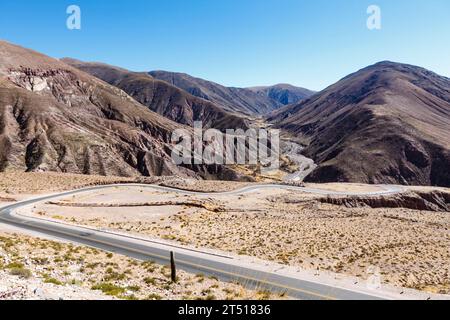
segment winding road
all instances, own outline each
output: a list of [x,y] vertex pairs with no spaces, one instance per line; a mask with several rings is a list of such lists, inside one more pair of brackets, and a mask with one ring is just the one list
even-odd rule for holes
[[264,189],[271,189],[276,188],[325,195],[357,195],[372,196],[396,194],[403,191],[403,187],[395,186],[380,186],[380,191],[361,193],[351,193],[331,191],[319,189],[270,184],[262,185],[248,186],[238,190],[219,193],[207,193],[188,191],[161,186],[140,184],[125,184],[123,185],[114,185],[98,186],[39,197],[22,201],[0,208],[0,222],[20,228],[36,232],[61,239],[121,254],[141,260],[152,260],[159,263],[167,264],[171,251],[175,253],[177,267],[188,272],[197,273],[202,273],[209,276],[214,276],[223,281],[236,281],[250,288],[265,289],[273,292],[284,293],[293,298],[310,300],[329,299],[359,300],[392,298],[378,291],[368,289],[363,286],[353,289],[339,287],[303,278],[299,275],[270,270],[263,265],[252,263],[245,263],[235,257],[170,244],[92,228],[75,226],[67,223],[51,221],[41,218],[30,217],[17,214],[16,210],[22,207],[53,199],[120,186],[149,188],[154,190],[192,195],[206,195],[210,196],[251,193]]

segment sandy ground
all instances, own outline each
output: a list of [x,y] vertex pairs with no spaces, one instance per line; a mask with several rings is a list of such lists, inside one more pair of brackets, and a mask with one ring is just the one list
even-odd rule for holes
[[11,195],[36,194],[75,189],[91,185],[100,184],[105,184],[117,182],[129,182],[134,180],[131,178],[105,177],[101,176],[91,176],[74,174],[46,173],[28,173],[16,171],[0,172],[0,198],[4,195]]
[[150,261],[143,262],[118,255],[91,248],[84,247],[7,232],[0,230],[0,299],[108,299],[114,298],[123,299],[146,299],[150,300],[161,299],[268,299],[272,297],[269,293],[263,291],[259,292],[247,290],[240,285],[220,282],[213,278],[208,278],[200,274],[194,275],[181,271],[177,272],[177,283],[170,282],[170,267],[158,265]]
[[[448,212],[428,212],[401,208],[393,209],[350,208],[319,203],[314,195],[282,190],[267,190],[241,195],[222,195],[212,198],[205,196],[189,196],[151,191],[147,189],[128,187],[118,187],[107,191],[95,192],[61,200],[65,205],[70,204],[75,207],[45,204],[32,209],[35,215],[82,225],[94,226],[155,237],[177,242],[182,244],[221,250],[308,269],[318,269],[363,278],[375,269],[386,284],[446,294],[450,294],[450,216]],[[188,205],[162,205],[127,208],[130,203],[160,203],[165,202],[190,202],[206,204],[205,209]],[[333,184],[325,187],[348,191],[375,190],[374,186],[366,186]],[[100,207],[92,208],[78,207],[86,204],[97,205],[113,205],[117,207]]]
[[44,173],[34,172],[28,173],[17,171],[10,171],[6,172],[0,172],[0,201],[4,198],[14,198],[14,196],[18,196],[22,198],[26,195],[55,192],[59,191],[70,190],[96,185],[101,185],[119,183],[137,183],[154,184],[189,190],[207,192],[217,192],[235,190],[249,185],[249,183],[242,182],[222,181],[200,181],[192,179],[183,179],[171,176],[165,177],[135,177],[131,178],[117,177],[112,176],[108,177],[91,175],[67,174],[48,172]]
[[310,188],[314,188],[332,191],[343,192],[372,192],[383,191],[383,188],[375,185],[360,184],[352,183],[331,183],[321,184],[309,183],[305,183],[305,186]]

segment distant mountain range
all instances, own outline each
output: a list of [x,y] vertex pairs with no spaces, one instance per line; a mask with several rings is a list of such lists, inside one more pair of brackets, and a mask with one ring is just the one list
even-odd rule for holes
[[[310,96],[312,92],[305,89],[284,85],[258,89],[228,88],[215,83],[184,74],[159,71],[155,72],[133,72],[114,66],[101,63],[85,62],[65,57],[62,61],[78,69],[96,77],[123,90],[139,102],[154,111],[178,123],[192,126],[194,121],[203,121],[204,127],[220,129],[236,128],[247,129],[249,125],[248,117],[263,115],[284,105],[281,101],[286,99],[297,102],[306,97]],[[279,96],[275,95],[275,90],[279,91]],[[250,110],[247,106],[254,106]]]
[[[259,90],[254,88],[242,88],[226,87],[219,84],[182,73],[169,72],[163,71],[153,71],[149,73],[152,77],[162,80],[175,86],[193,95],[212,102],[223,109],[232,112],[236,112],[248,115],[263,115],[284,106],[286,101],[297,102],[301,99],[309,96],[313,93],[305,89],[289,86],[283,86],[282,91],[278,91],[281,87],[279,86],[263,88]],[[280,94],[276,94],[277,90]]]
[[263,96],[265,96],[282,104],[283,105],[287,105],[291,104],[296,103],[312,96],[315,92],[304,88],[298,87],[293,86],[289,84],[279,84],[272,86],[264,86],[247,88]]
[[177,167],[171,161],[171,133],[179,127],[190,131],[194,121],[202,120],[206,127],[219,129],[238,128],[246,129],[255,125],[254,119],[264,117],[267,122],[282,130],[285,135],[305,146],[304,155],[314,159],[318,167],[306,178],[310,182],[353,182],[450,186],[450,80],[420,67],[391,62],[381,62],[351,74],[321,92],[316,92],[284,84],[267,87],[231,88],[184,74],[160,71],[148,72],[134,72],[100,63],[88,63],[70,59],[57,60],[0,40],[0,171],[12,168],[30,171],[54,171],[108,175],[172,175],[236,180],[250,179],[225,166],[199,166]]
[[330,182],[335,181],[450,186],[450,80],[425,69],[409,65],[390,62],[381,62],[350,75],[330,87],[299,103],[290,105],[274,112],[267,119],[278,127],[290,133],[306,145],[306,154],[315,159],[319,166],[306,180],[318,182]]

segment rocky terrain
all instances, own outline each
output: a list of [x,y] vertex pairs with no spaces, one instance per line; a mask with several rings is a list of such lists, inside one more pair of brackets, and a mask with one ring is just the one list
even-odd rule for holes
[[172,143],[171,137],[174,130],[183,126],[150,110],[119,89],[60,61],[27,49],[1,41],[0,46],[0,171],[13,169],[24,171],[49,171],[99,175],[132,176],[159,176],[176,175],[181,177],[208,178],[218,177],[225,180],[239,180],[239,176],[232,170],[223,166],[191,166],[190,169],[175,166],[171,158]]
[[141,261],[91,248],[85,247],[6,232],[0,230],[0,300],[91,300],[114,299],[141,300],[202,299],[206,300],[217,299],[267,299],[271,297],[269,293],[252,291],[235,284],[220,282],[214,278],[209,278],[200,274],[194,275],[178,270],[176,283],[170,282],[170,268],[150,261]]
[[382,196],[331,196],[319,198],[318,201],[331,204],[345,206],[349,208],[363,208],[367,207],[372,208],[405,208],[417,210],[443,212],[450,212],[450,193],[443,191],[433,190],[435,191],[415,191],[405,192],[401,194],[389,196],[390,197]]
[[102,80],[123,90],[136,100],[150,109],[172,120],[192,127],[195,121],[202,121],[204,128],[213,128],[221,130],[230,129],[248,129],[248,120],[241,116],[232,114],[217,106],[211,102],[194,96],[164,81],[153,78],[149,73],[143,73],[133,72],[109,65],[98,63],[88,63],[66,58],[61,60]]
[[318,166],[306,180],[318,182],[350,182],[450,186],[450,90],[450,79],[440,76],[422,68],[390,62],[381,62],[350,75],[321,92],[298,104],[292,104],[275,112],[267,118],[269,122],[276,123],[277,127],[292,133],[299,142],[307,146],[304,152],[307,157],[313,158]]
[[183,175],[188,174],[171,163],[167,150],[172,131],[177,128],[177,124],[149,110],[138,103],[122,91],[59,61],[29,50],[4,42],[0,42],[0,169],[13,168],[30,171],[57,171],[77,173],[126,176],[175,173]]
[[297,103],[302,100],[308,98],[316,92],[303,88],[294,86],[287,84],[278,84],[271,86],[264,86],[247,88],[263,96],[266,96],[276,101],[277,101],[283,105],[287,105]]
[[4,301],[5,300],[107,300],[114,299],[114,297],[105,295],[101,292],[90,290],[90,289],[70,284],[62,285],[57,285],[50,283],[44,282],[45,280],[37,278],[27,278],[22,276],[10,274],[11,272],[0,270],[0,300]]

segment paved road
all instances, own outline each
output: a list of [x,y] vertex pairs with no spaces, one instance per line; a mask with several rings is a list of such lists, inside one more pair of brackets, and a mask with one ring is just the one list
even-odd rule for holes
[[[0,209],[0,222],[55,237],[144,260],[152,260],[159,263],[168,263],[170,251],[175,252],[177,267],[188,272],[197,273],[214,276],[225,281],[237,281],[249,288],[266,289],[273,292],[284,293],[294,298],[314,300],[321,299],[349,299],[353,300],[366,299],[380,299],[379,293],[359,289],[357,291],[336,287],[298,278],[277,272],[268,272],[264,267],[254,264],[243,265],[242,261],[229,256],[210,253],[199,250],[188,249],[183,247],[134,237],[101,230],[74,226],[60,222],[49,221],[44,219],[24,216],[14,213],[18,208],[44,201],[91,191],[101,190],[119,186],[115,185],[112,186],[98,186],[41,197],[18,202]],[[189,194],[199,194],[213,196],[219,194],[240,194],[254,192],[269,188],[278,188],[325,195],[343,195],[347,193],[317,189],[274,185],[262,185],[245,187],[239,190],[220,193],[204,193],[181,190],[158,186],[135,184],[127,184],[123,186],[134,186],[148,188],[161,191]],[[352,193],[348,195],[384,195],[397,193],[402,191],[401,187],[393,186],[382,186],[382,191],[363,193]]]
[[298,170],[291,174],[289,174],[283,179],[284,181],[303,182],[306,177],[317,167],[313,159],[308,158],[304,156],[301,152],[304,148],[300,145],[291,141],[285,141],[284,144],[286,149],[283,153],[293,162],[298,166]]

